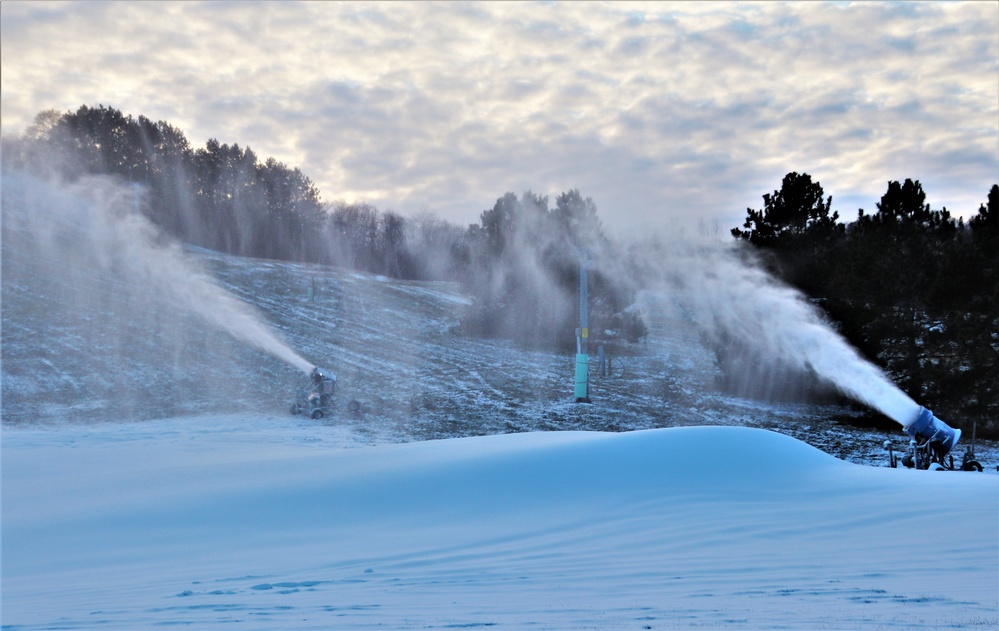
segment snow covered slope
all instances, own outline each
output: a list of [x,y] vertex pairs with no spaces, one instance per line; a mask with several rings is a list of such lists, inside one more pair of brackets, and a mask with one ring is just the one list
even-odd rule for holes
[[[888,461],[881,443],[890,437],[900,450],[907,439],[894,424],[889,432],[858,430],[849,425],[853,411],[835,405],[776,405],[723,396],[713,387],[717,370],[713,354],[704,348],[697,326],[671,295],[642,294],[640,304],[652,332],[646,343],[612,349],[612,369],[607,377],[592,376],[592,405],[572,404],[574,369],[572,356],[512,348],[507,342],[461,336],[459,322],[469,302],[453,284],[399,281],[327,267],[231,257],[212,252],[163,248],[149,230],[134,226],[134,189],[102,180],[69,187],[5,172],[3,181],[2,314],[2,416],[4,424],[134,420],[231,413],[284,415],[303,380],[302,372],[241,341],[192,313],[185,290],[194,280],[205,279],[252,310],[307,360],[334,371],[340,378],[339,413],[326,420],[377,443],[530,431],[573,430],[619,431],[693,425],[731,425],[773,429],[805,441],[845,460],[883,465]],[[994,443],[979,443],[979,459],[994,473],[999,454]],[[146,274],[136,272],[134,258],[144,264]]]
[[[884,465],[883,432],[857,430],[836,421],[850,416],[838,406],[770,405],[722,396],[712,389],[715,366],[690,319],[665,295],[643,295],[652,330],[649,344],[616,350],[611,376],[593,381],[591,406],[572,404],[572,358],[460,335],[457,328],[468,301],[451,284],[400,282],[342,270],[168,249],[136,227],[132,191],[103,181],[66,191],[4,174],[2,265],[2,623],[4,629],[122,628],[464,628],[923,628],[997,626],[999,488],[994,447],[978,446],[992,474],[947,474],[862,467],[832,457]],[[206,301],[205,277],[239,299],[307,359],[340,375],[338,412],[321,423],[286,413],[302,372],[227,334],[235,327]]]
[[[902,446],[902,432],[860,431],[832,420],[850,418],[851,411],[836,406],[770,405],[721,395],[713,389],[714,357],[702,345],[696,328],[667,296],[644,295],[642,302],[653,333],[648,342],[614,352],[610,376],[592,380],[593,405],[573,405],[573,359],[566,355],[513,348],[504,341],[461,336],[458,325],[468,301],[453,284],[399,281],[328,267],[230,257],[210,252],[188,250],[184,255],[188,264],[249,306],[305,358],[339,375],[338,414],[322,422],[349,428],[372,442],[394,442],[527,431],[574,430],[619,431],[683,425],[729,425],[763,427],[795,436],[844,459],[882,464],[888,459],[880,444],[889,436]],[[2,321],[3,424],[136,420],[192,415],[238,413],[284,415],[304,376],[297,370],[207,324],[93,263],[91,251],[41,247],[31,233],[21,234],[10,220],[4,222]],[[979,445],[986,465],[999,459],[994,445]],[[10,205],[10,182],[6,182],[5,213]],[[350,401],[358,402],[358,412],[347,409]]]
[[999,476],[893,470],[847,464],[787,436],[758,429],[727,427],[680,428],[619,433],[577,432],[522,433],[358,448],[355,435],[336,427],[317,428],[303,421],[258,417],[219,417],[3,431],[3,629],[148,629],[157,627],[278,629],[456,628],[633,629],[709,628],[878,629],[994,628],[999,622]]

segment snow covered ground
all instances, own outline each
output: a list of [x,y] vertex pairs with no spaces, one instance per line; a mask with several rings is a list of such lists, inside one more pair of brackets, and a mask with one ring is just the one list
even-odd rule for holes
[[370,446],[352,430],[286,417],[232,416],[5,429],[3,433],[3,629],[147,629],[163,627],[276,629],[393,628],[680,629],[684,628],[891,629],[995,628],[999,621],[999,476],[898,470],[846,463],[792,438],[766,430],[734,427],[689,427],[627,432],[534,432]]
[[[713,387],[717,369],[694,324],[667,295],[642,296],[652,332],[648,344],[615,348],[611,374],[592,380],[592,405],[572,404],[573,358],[460,335],[460,317],[468,301],[452,284],[397,281],[325,267],[243,259],[189,249],[173,272],[150,259],[145,276],[130,271],[114,221],[87,213],[86,194],[3,176],[2,312],[2,597],[0,619],[4,629],[145,629],[177,625],[201,629],[455,628],[566,629],[775,628],[892,629],[995,628],[999,623],[999,448],[983,440],[976,447],[986,474],[889,470],[883,440],[903,449],[902,431],[858,427],[858,410],[834,404],[765,403],[723,395]],[[304,358],[339,374],[337,414],[318,422],[286,413],[303,374],[177,306],[177,287],[163,288],[163,274],[187,283],[192,268],[250,306]],[[40,232],[34,222],[55,215],[57,224]]]

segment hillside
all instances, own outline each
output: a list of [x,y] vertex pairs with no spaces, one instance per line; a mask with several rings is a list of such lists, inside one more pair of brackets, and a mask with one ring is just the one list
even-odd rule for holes
[[[572,403],[572,358],[461,334],[460,322],[470,300],[448,284],[395,281],[334,268],[234,257],[167,243],[130,211],[138,193],[95,179],[67,189],[6,175],[3,190],[2,625],[5,630],[196,628],[294,629],[435,628],[657,629],[662,628],[929,629],[995,626],[997,583],[996,448],[978,445],[989,474],[886,469],[885,438],[902,448],[902,432],[855,428],[856,411],[830,404],[768,404],[719,394],[714,354],[706,350],[685,296],[676,292],[644,293],[638,303],[651,327],[647,344],[615,348],[609,377],[594,377],[591,405]],[[320,420],[291,415],[287,408],[313,362],[339,375],[337,412]]]
[[[732,425],[776,429],[846,459],[883,465],[885,437],[904,445],[902,432],[856,429],[857,411],[834,405],[772,404],[722,395],[715,388],[717,365],[674,293],[642,294],[639,303],[651,330],[647,343],[613,348],[610,375],[593,377],[591,406],[572,403],[573,357],[516,348],[506,342],[462,335],[459,322],[470,301],[451,284],[395,280],[331,267],[235,257],[203,250],[163,248],[144,233],[102,234],[108,231],[74,195],[9,176],[4,183],[3,266],[3,423],[10,424],[165,418],[198,414],[286,414],[292,397],[305,381],[302,372],[236,339],[185,305],[185,290],[200,281],[237,298],[308,361],[333,371],[339,378],[338,414],[321,422],[342,425],[379,443],[541,430],[629,430],[690,425]],[[146,275],[128,272],[132,261],[114,258],[122,243],[150,238],[139,246],[151,252]],[[979,459],[988,464],[997,459],[994,444],[981,443]],[[53,217],[54,228],[37,217]],[[114,201],[127,208],[132,199]]]

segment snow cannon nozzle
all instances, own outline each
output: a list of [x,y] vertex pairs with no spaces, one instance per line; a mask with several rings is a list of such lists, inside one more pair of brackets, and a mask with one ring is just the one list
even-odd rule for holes
[[936,417],[926,407],[920,407],[917,417],[905,430],[906,434],[915,439],[925,439],[940,458],[945,457],[952,450],[959,440],[961,435],[961,430],[952,428]]
[[313,382],[317,384],[327,380],[335,380],[331,373],[319,367],[313,367],[313,368],[310,374],[310,377]]

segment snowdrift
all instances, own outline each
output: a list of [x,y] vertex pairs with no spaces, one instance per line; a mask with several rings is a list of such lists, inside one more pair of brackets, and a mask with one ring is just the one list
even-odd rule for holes
[[788,436],[762,430],[732,427],[692,427],[619,433],[565,432],[515,434],[348,448],[335,430],[293,421],[247,417],[182,419],[50,429],[3,430],[3,624],[5,629],[104,628],[137,629],[179,624],[191,628],[619,628],[929,628],[996,625],[999,602],[999,478],[995,476],[880,469],[845,463]]

